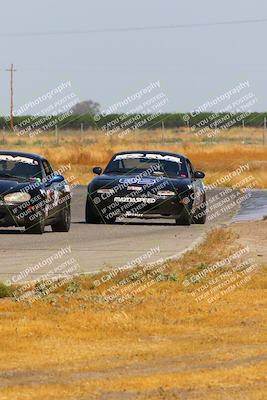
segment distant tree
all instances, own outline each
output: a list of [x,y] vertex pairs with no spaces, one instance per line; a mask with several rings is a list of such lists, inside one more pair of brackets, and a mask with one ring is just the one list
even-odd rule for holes
[[91,100],[88,100],[77,103],[71,109],[73,115],[81,115],[88,114],[95,115],[100,113],[100,104]]

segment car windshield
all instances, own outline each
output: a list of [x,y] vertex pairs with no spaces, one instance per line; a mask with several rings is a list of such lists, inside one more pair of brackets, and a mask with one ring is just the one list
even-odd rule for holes
[[42,178],[41,166],[37,160],[31,158],[13,155],[8,155],[0,154],[0,178],[15,178],[23,180],[41,180]]
[[146,175],[160,176],[164,176],[174,178],[184,178],[188,176],[185,161],[177,155],[178,156],[172,156],[157,154],[133,154],[128,154],[118,155],[110,161],[105,170],[104,173],[109,174],[141,174],[146,172]]

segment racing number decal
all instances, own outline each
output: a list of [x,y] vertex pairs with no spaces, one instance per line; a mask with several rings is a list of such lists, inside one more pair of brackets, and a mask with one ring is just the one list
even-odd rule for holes
[[46,191],[47,192],[45,208],[45,214],[47,218],[49,214],[49,210],[51,210],[59,205],[60,193],[59,191],[50,189]]
[[57,207],[59,204],[59,200],[60,196],[59,195],[59,191],[55,190],[54,193],[54,200],[53,207]]
[[200,187],[198,185],[197,187],[196,185],[194,194],[195,198],[195,204],[196,208],[198,205],[199,207],[202,201],[202,191]]

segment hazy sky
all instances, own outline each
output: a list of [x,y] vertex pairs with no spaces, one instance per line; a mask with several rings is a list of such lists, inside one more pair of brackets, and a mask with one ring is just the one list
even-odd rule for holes
[[132,94],[154,81],[160,81],[161,87],[169,100],[166,110],[180,112],[190,111],[206,101],[229,90],[240,82],[247,80],[258,101],[254,109],[260,111],[267,110],[267,91],[265,86],[267,70],[267,55],[265,43],[267,28],[267,23],[189,28],[182,29],[88,34],[83,35],[49,36],[5,36],[13,32],[32,32],[110,28],[124,28],[145,26],[212,22],[229,20],[256,19],[267,17],[267,0],[226,0],[222,1],[206,0],[199,1],[161,0],[96,0],[54,1],[14,0],[2,3],[1,14],[0,41],[0,114],[7,114],[9,105],[8,90],[8,74],[4,70],[12,61],[18,70],[15,75],[15,103],[17,108],[26,102],[43,94],[65,81],[72,81],[72,89],[81,100],[92,99],[99,102],[103,109]]

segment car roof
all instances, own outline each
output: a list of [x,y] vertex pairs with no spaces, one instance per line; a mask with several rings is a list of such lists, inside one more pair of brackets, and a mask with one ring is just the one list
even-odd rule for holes
[[22,157],[26,157],[35,159],[40,160],[44,160],[44,157],[40,155],[32,153],[23,152],[9,151],[1,151],[0,149],[0,154],[5,155],[17,156]]
[[132,150],[130,151],[125,151],[119,152],[114,154],[114,156],[126,154],[142,153],[147,154],[156,154],[169,156],[173,156],[177,157],[177,156],[181,158],[187,158],[185,155],[178,153],[164,151],[154,150],[156,151],[150,150]]

